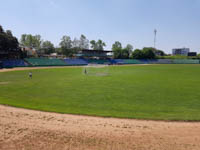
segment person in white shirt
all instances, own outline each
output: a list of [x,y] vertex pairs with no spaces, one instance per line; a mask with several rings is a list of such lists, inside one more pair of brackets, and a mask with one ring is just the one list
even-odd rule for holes
[[29,78],[33,79],[32,78],[32,72],[29,72]]

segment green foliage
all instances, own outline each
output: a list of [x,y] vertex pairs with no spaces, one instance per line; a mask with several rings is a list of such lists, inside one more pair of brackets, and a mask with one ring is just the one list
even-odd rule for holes
[[127,44],[127,46],[125,48],[127,51],[128,49],[129,55],[131,54],[133,50],[133,46],[130,44]]
[[54,43],[52,43],[49,41],[46,41],[42,42],[42,44],[40,50],[38,52],[42,54],[50,54],[55,52],[55,48],[53,44]]
[[37,50],[39,50],[41,47],[42,40],[40,35],[34,35],[36,36],[29,34],[23,34],[21,35],[20,44],[23,46],[27,46],[25,47],[33,48]]
[[143,48],[143,50],[142,51],[145,59],[154,59],[156,56],[152,48]]
[[129,58],[131,53],[133,49],[133,46],[129,44],[124,48],[122,48],[122,44],[118,41],[117,41],[112,45],[112,49],[114,53],[114,58],[117,59],[128,59]]
[[82,34],[80,38],[79,47],[81,49],[89,49],[89,40],[86,38],[87,37]]
[[117,49],[122,49],[122,44],[118,41],[116,41],[112,46],[112,50],[115,51]]
[[90,41],[91,47],[93,50],[104,50],[105,45],[106,46],[105,42],[103,42],[103,41],[99,39],[97,42],[94,40]]
[[72,42],[70,37],[68,36],[63,36],[59,45],[60,45],[62,54],[64,54],[64,55],[69,57],[73,56],[74,52],[73,54],[72,46]]
[[153,48],[150,48],[146,47],[141,50],[137,49],[133,51],[131,55],[133,59],[155,59],[156,57],[154,50],[156,49],[153,50]]
[[89,41],[86,37],[86,36],[82,34],[80,37],[80,39],[74,38],[74,40],[72,42],[72,48],[76,50],[89,49]]
[[19,51],[21,53],[20,49],[19,48],[19,44],[17,38],[13,36],[11,31],[10,30],[4,31],[3,27],[0,25],[0,51],[4,52],[7,51],[5,52],[15,51]]
[[121,58],[124,59],[128,59],[130,54],[130,52],[128,48],[127,47],[121,50]]
[[122,51],[122,44],[118,41],[116,41],[112,46],[112,50],[114,54],[114,58],[116,59],[120,59],[122,56],[121,57],[122,53],[121,55]]
[[32,81],[28,77],[28,71],[20,71],[0,73],[0,83],[3,82],[8,83],[0,85],[0,103],[8,105],[33,109],[63,113],[101,116],[143,119],[166,120],[200,120],[200,90],[199,86],[200,82],[199,77],[200,72],[199,65],[177,65],[163,65],[141,66],[113,66],[109,67],[109,76],[88,76],[82,74],[83,68],[64,68],[37,70],[32,70],[33,76]]
[[144,57],[144,55],[142,51],[143,50],[137,49],[132,52],[132,56],[131,57],[135,59],[143,59]]

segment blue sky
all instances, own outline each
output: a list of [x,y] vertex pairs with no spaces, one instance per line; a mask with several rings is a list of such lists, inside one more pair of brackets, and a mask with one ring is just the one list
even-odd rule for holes
[[90,40],[98,40],[99,38],[106,42],[107,46],[106,49],[110,49],[112,45],[115,41],[120,41],[125,46],[128,44],[132,44],[134,48],[140,48],[153,46],[153,31],[156,27],[158,31],[157,40],[157,48],[163,50],[167,53],[171,53],[171,48],[188,47],[193,51],[196,51],[200,53],[200,0],[1,0],[0,11],[0,24],[6,29],[12,30],[13,34],[19,38],[23,33],[32,34],[40,34],[44,40],[50,40],[56,45],[58,45],[62,36],[67,34],[73,38],[78,37],[83,33]]

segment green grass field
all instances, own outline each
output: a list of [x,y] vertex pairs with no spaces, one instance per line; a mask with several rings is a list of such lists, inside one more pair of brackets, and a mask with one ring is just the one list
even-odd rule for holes
[[0,74],[0,104],[5,104],[13,106],[33,109],[45,111],[64,113],[112,117],[142,119],[165,120],[175,120],[200,121],[200,65],[151,65],[147,66],[113,66],[109,67],[109,76],[103,76],[83,75],[83,68],[64,68],[48,69],[32,70],[33,74],[33,79],[28,79],[28,70],[24,71],[6,72]]

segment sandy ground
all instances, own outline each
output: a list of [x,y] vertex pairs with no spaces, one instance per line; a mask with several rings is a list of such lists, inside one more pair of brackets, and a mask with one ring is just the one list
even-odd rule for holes
[[[0,72],[8,72],[13,71],[28,70],[43,69],[58,68],[75,68],[86,67],[84,66],[54,66],[50,67],[20,67],[16,68],[4,69],[0,69]],[[149,65],[157,65],[155,64],[128,64],[126,65],[111,65],[114,66],[143,66],[146,65],[144,66]]]
[[0,69],[0,72],[8,72],[13,71],[28,70],[43,69],[58,68],[69,68],[82,67],[80,66],[54,66],[50,67],[22,67],[14,68],[4,69]]
[[126,119],[104,118],[72,115],[43,112],[11,107],[0,105],[0,149],[3,150],[200,150],[200,123],[172,122],[152,121],[132,120]]

